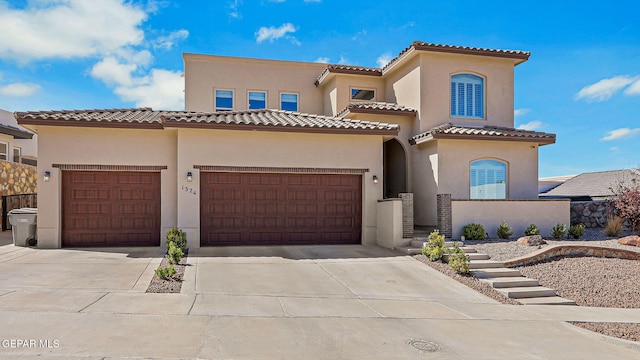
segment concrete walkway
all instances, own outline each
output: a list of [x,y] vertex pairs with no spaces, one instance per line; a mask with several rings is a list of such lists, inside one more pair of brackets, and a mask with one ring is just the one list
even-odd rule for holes
[[78,249],[42,250],[0,245],[0,357],[28,359],[38,356],[55,359],[81,358],[98,359],[134,358],[263,359],[286,358],[343,359],[365,358],[372,359],[497,359],[576,359],[597,358],[638,359],[640,351],[636,344],[607,339],[567,324],[563,320],[640,321],[640,311],[634,310],[502,305],[460,284],[408,256],[400,256],[385,249],[364,246],[211,248],[195,249],[191,252],[182,294],[149,294],[143,293],[161,258],[159,248]]

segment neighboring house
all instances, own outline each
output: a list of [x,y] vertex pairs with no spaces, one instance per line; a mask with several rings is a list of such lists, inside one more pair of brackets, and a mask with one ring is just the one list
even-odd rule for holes
[[[418,225],[437,225],[447,205],[455,221],[448,226],[449,236],[459,236],[459,222],[488,214],[476,206],[490,206],[498,223],[508,216],[547,214],[546,223],[555,223],[564,206],[541,212],[537,202],[538,147],[556,142],[554,134],[515,129],[513,109],[514,67],[528,59],[528,52],[484,49],[414,42],[383,68],[184,54],[186,112],[164,112],[142,109],[56,111],[17,113],[18,122],[39,133],[39,171],[50,179],[40,187],[38,229],[40,247],[95,245],[159,244],[160,234],[175,225],[187,231],[191,248],[203,245],[381,243],[381,228],[389,226],[386,219],[380,219],[379,201],[407,192],[414,193],[414,222]],[[437,203],[441,193],[460,201]]]
[[[0,109],[0,129],[4,129],[3,133],[10,132],[11,139],[4,138],[0,145],[0,156],[3,160],[35,166],[37,165],[37,136],[18,125],[13,113],[5,110]],[[8,156],[3,157],[3,153]]]
[[0,109],[0,195],[32,194],[37,192],[37,177],[35,165],[35,156],[25,154],[36,154],[34,149],[37,145],[32,138],[34,134],[17,125],[16,121],[12,113]]
[[560,185],[566,181],[576,176],[577,175],[568,175],[564,176],[560,176],[540,178],[538,180],[538,192],[541,194],[547,192],[552,189]]
[[614,195],[614,191],[619,184],[625,184],[640,178],[639,170],[627,169],[610,171],[585,173],[573,176],[559,185],[539,195],[542,198],[567,198],[573,201],[579,201],[604,200],[609,199]]

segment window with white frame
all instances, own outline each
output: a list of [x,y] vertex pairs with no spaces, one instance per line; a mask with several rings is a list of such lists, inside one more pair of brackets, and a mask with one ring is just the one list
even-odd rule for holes
[[219,89],[215,89],[215,105],[214,107],[216,112],[223,111],[233,111],[233,100],[234,94],[233,90]]
[[298,94],[294,93],[281,93],[280,96],[280,107],[282,110],[291,111],[298,111],[299,98]]
[[267,93],[264,91],[249,91],[248,94],[248,108],[251,109],[264,109],[266,108],[267,100]]
[[457,74],[451,76],[451,99],[450,110],[451,116],[457,117],[476,118],[484,118],[484,79],[479,76],[471,74]]
[[0,160],[8,161],[8,150],[9,148],[7,143],[1,142],[0,143]]
[[375,98],[375,91],[371,89],[351,88],[351,100],[374,100]]
[[507,164],[497,160],[486,159],[471,162],[470,167],[470,199],[506,199],[507,175]]
[[17,147],[14,147],[13,150],[13,162],[18,163],[22,162],[21,161],[21,148]]

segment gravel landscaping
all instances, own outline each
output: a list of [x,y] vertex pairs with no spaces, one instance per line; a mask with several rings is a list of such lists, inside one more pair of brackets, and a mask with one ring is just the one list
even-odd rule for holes
[[573,325],[608,336],[619,338],[627,340],[640,342],[640,324],[634,323],[608,323],[586,322],[571,322]]
[[[156,274],[152,279],[146,291],[148,293],[180,293],[183,280],[184,272],[187,265],[187,255],[185,255],[178,264],[174,265],[176,272],[171,278],[165,279],[159,278]],[[166,257],[162,259],[160,266],[168,266],[170,265]]]

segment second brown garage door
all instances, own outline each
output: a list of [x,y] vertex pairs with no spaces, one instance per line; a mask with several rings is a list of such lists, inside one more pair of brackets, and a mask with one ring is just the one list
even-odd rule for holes
[[322,174],[223,173],[201,172],[201,245],[327,244],[357,244],[361,243],[362,205],[362,179],[360,175]]
[[62,247],[95,246],[160,246],[161,189],[159,172],[81,171],[64,171],[62,177]]

